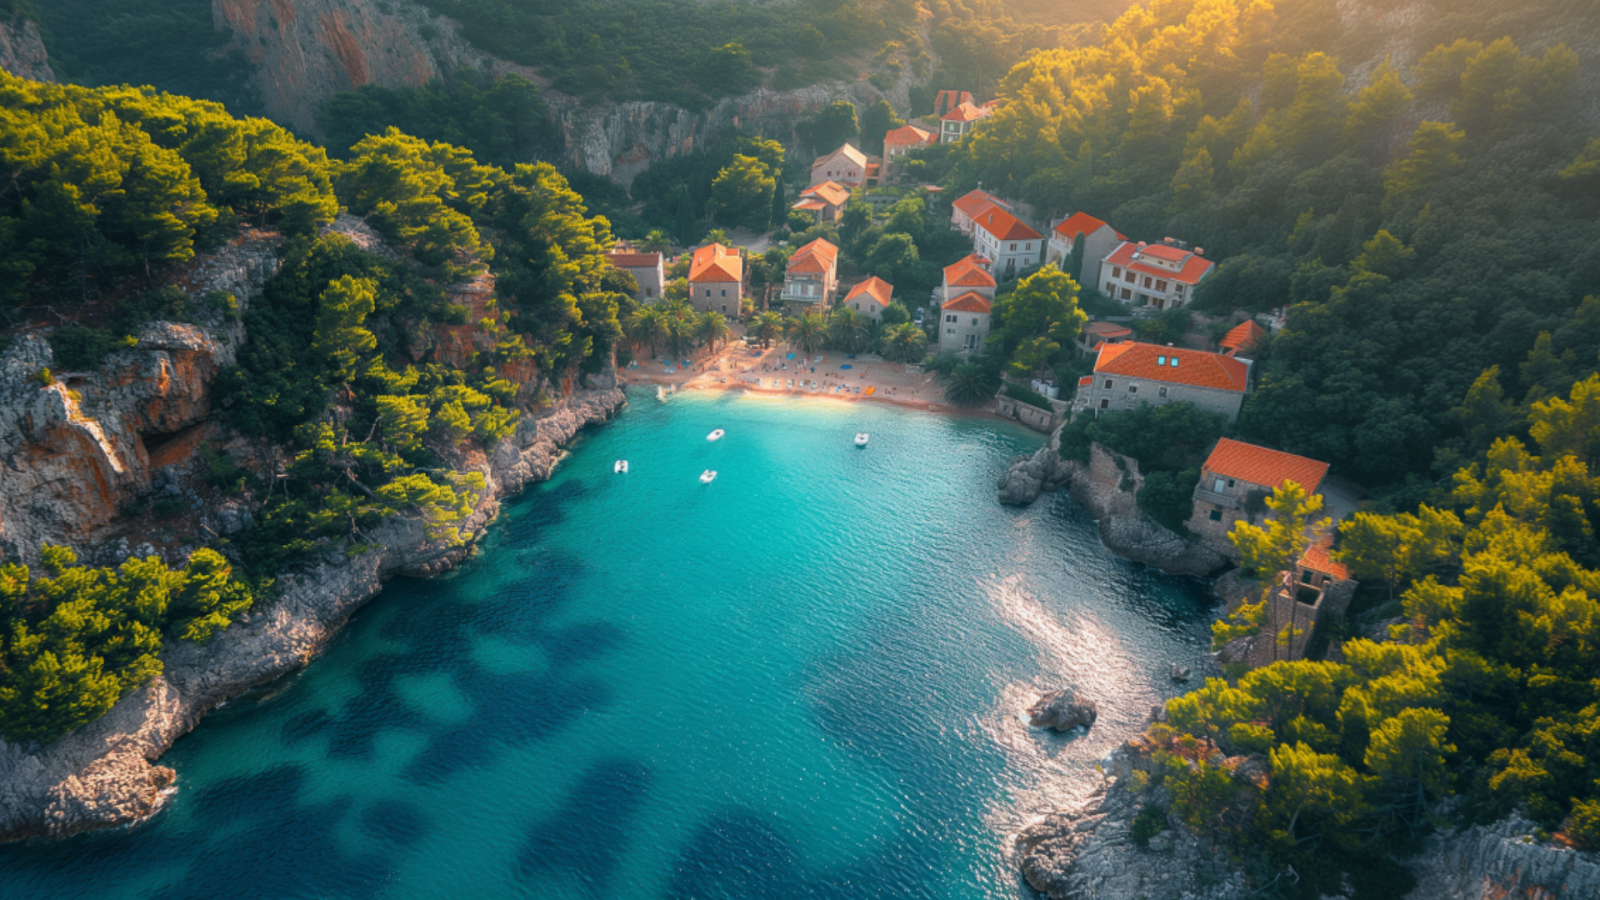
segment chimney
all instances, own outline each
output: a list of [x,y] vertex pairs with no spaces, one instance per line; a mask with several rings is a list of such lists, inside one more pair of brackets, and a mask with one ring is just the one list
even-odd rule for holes
[[1141,241],[1137,244],[1137,248],[1142,251],[1142,250],[1146,249],[1148,245],[1147,242]]
[[1196,256],[1203,256],[1204,252],[1204,248],[1196,246],[1193,251]]
[[1164,243],[1168,246],[1174,246],[1176,243],[1175,239],[1169,236],[1163,239]]

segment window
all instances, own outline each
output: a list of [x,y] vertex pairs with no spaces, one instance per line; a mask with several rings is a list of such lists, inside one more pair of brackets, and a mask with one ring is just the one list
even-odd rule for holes
[[1234,487],[1236,483],[1235,480],[1231,478],[1227,480],[1227,486],[1230,488]]
[[1026,243],[1025,246],[1025,250],[1031,250],[1031,243]]
[[1224,491],[1225,485],[1224,479],[1218,477],[1214,482],[1214,493],[1221,493]]
[[1213,509],[1208,512],[1208,517],[1210,521],[1221,521],[1222,515],[1220,510]]
[[947,314],[946,319],[946,323],[953,323],[957,321],[957,316],[953,314]]
[[647,297],[654,297],[654,291],[653,287],[647,287],[645,292]]
[[1176,287],[1176,292],[1180,295],[1184,294],[1185,289],[1185,285],[1180,283]]
[[1108,295],[1114,295],[1115,289],[1114,283],[1110,281],[1106,282],[1106,291]]
[[1103,386],[1104,389],[1108,390],[1112,389],[1113,385],[1113,381],[1110,379],[1105,379]]
[[705,288],[705,294],[706,298],[711,296],[711,291],[708,287],[706,290]]
[[1158,390],[1158,397],[1164,398],[1168,396],[1168,388],[1165,386],[1161,386]]
[[1011,243],[1010,246],[1010,250],[1014,252],[1016,249],[1016,243]]
[[1127,392],[1130,394],[1136,394],[1138,390],[1138,386],[1135,384],[1130,384],[1127,388]]
[[1129,270],[1125,275],[1125,281],[1130,284],[1135,284],[1137,281],[1137,277],[1135,273]]
[[721,296],[725,298],[727,296],[727,292],[726,289],[722,289],[721,292]]
[[1149,276],[1145,276],[1143,280],[1143,286],[1147,289],[1152,288],[1152,280]]
[[1161,354],[1158,358],[1158,366],[1164,366],[1166,362],[1166,356]]
[[979,320],[975,315],[972,319],[972,326],[979,326]]
[[727,308],[726,304],[722,304],[724,305],[721,305],[721,310],[724,314],[725,313],[727,312]]
[[1131,299],[1131,292],[1128,288],[1123,288],[1121,292],[1121,298],[1123,301],[1127,301]]
[[955,334],[955,330],[952,328],[947,329],[946,333],[948,336],[952,336]]
[[1103,410],[1108,409],[1109,405],[1109,399],[1102,399],[1100,402],[1100,409]]
[[1179,360],[1175,355],[1169,359],[1169,367],[1178,367]]
[[1120,267],[1113,267],[1113,278],[1120,278],[1122,274],[1122,271]]
[[1163,292],[1167,291],[1168,283],[1166,280],[1156,280],[1155,286],[1157,290]]

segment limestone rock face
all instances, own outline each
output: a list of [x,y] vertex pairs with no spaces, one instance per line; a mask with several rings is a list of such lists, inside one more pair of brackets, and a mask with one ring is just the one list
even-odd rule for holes
[[1053,440],[1031,455],[1018,455],[997,483],[1000,503],[1011,505],[1028,505],[1035,501],[1042,492],[1052,492],[1068,482],[1078,466],[1074,463],[1062,460]]
[[1062,733],[1079,727],[1088,728],[1093,726],[1098,714],[1098,708],[1095,702],[1086,698],[1078,698],[1072,690],[1060,690],[1045,694],[1028,709],[1031,724],[1036,727],[1045,727]]
[[1600,853],[1582,852],[1533,839],[1537,824],[1514,817],[1492,824],[1434,836],[1410,865],[1419,886],[1408,895],[1406,900],[1495,900],[1508,897],[1551,898],[1600,897]]
[[48,62],[48,55],[37,27],[32,20],[16,15],[9,21],[0,20],[0,68],[18,77],[41,82],[57,82],[56,77]]

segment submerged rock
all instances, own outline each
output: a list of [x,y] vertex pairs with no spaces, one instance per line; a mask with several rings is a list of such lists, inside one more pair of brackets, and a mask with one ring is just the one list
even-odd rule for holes
[[1191,668],[1186,666],[1181,666],[1176,663],[1171,663],[1169,671],[1169,676],[1172,681],[1185,682],[1189,680],[1191,676]]
[[1097,704],[1091,700],[1077,698],[1072,690],[1061,690],[1045,694],[1028,709],[1031,724],[1036,727],[1046,727],[1062,733],[1078,727],[1088,728],[1093,726],[1098,714]]

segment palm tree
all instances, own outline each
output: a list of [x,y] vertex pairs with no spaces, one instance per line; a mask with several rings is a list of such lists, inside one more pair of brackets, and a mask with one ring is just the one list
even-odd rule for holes
[[667,336],[666,317],[659,307],[640,307],[631,314],[623,325],[625,336],[637,346],[649,346],[651,358],[656,357],[656,348]]
[[695,330],[697,318],[691,311],[666,317],[664,341],[673,359],[680,360],[695,346]]
[[719,312],[708,311],[696,321],[694,334],[703,343],[710,346],[712,350],[716,349],[719,341],[725,343],[731,331],[727,323],[726,317]]
[[948,400],[958,406],[976,406],[982,404],[994,396],[998,388],[998,380],[991,371],[979,365],[971,363],[963,363],[955,369],[945,389],[945,395]]
[[701,242],[702,246],[713,243],[726,245],[729,241],[726,233],[722,228],[714,228],[705,235]]
[[820,350],[827,337],[828,329],[826,321],[819,312],[808,312],[799,317],[789,319],[786,325],[786,338],[791,345],[797,347],[808,355]]
[[757,315],[751,322],[749,331],[761,341],[763,348],[770,347],[772,341],[780,337],[784,330],[784,323],[782,315],[774,311],[766,311]]
[[903,323],[886,329],[882,340],[884,357],[892,362],[909,363],[920,361],[926,350],[927,336],[921,328],[911,323]]
[[834,312],[828,325],[829,340],[833,346],[848,353],[858,352],[868,344],[871,330],[871,320],[865,314],[846,308],[840,308]]
[[672,237],[663,229],[653,229],[645,236],[640,245],[642,250],[648,253],[653,252],[666,253],[670,251],[673,246]]

